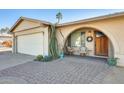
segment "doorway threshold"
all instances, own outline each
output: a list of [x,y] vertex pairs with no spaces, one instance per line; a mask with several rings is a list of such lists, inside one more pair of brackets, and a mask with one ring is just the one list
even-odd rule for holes
[[95,56],[90,56],[93,57],[102,58],[106,58],[106,59],[110,57],[106,56],[101,56],[93,55]]

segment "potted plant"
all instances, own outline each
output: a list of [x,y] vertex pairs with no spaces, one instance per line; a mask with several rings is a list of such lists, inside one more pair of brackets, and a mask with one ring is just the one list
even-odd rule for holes
[[108,65],[112,66],[116,66],[117,64],[117,62],[118,58],[108,58]]
[[62,50],[60,54],[60,59],[63,59],[64,57],[64,52]]

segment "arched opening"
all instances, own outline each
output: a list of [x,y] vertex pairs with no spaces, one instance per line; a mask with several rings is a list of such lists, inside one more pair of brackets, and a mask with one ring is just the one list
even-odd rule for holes
[[107,35],[101,31],[97,29],[88,27],[84,27],[86,28],[82,28],[74,30],[72,33],[70,33],[66,39],[64,46],[64,50],[65,54],[69,54],[85,56],[103,57],[114,57],[114,49],[113,45],[111,41]]

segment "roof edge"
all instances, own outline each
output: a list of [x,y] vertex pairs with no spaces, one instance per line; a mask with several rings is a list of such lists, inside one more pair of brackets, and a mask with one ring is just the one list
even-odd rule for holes
[[15,27],[17,26],[20,21],[25,20],[36,22],[45,24],[46,25],[50,25],[51,23],[43,20],[39,20],[31,18],[29,18],[21,16],[20,18],[19,16],[19,18],[15,23],[10,29],[9,32],[12,32]]
[[74,21],[60,24],[57,25],[58,27],[72,25],[82,23],[94,21],[106,19],[111,18],[122,16],[124,16],[124,12],[117,12],[119,13],[114,13],[106,15],[99,16],[97,17],[89,18],[81,20]]

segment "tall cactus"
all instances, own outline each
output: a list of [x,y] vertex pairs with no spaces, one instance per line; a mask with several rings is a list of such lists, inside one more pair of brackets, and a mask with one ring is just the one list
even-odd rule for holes
[[56,19],[57,17],[58,21],[56,24],[51,24],[50,27],[50,35],[49,48],[49,55],[53,58],[58,58],[59,56],[58,42],[57,40],[56,33],[56,25],[59,24],[59,23],[62,18],[62,14],[63,13],[59,12],[56,14]]
[[49,55],[53,58],[58,58],[59,56],[58,43],[56,36],[56,24],[51,24],[50,27],[50,35],[49,48]]

